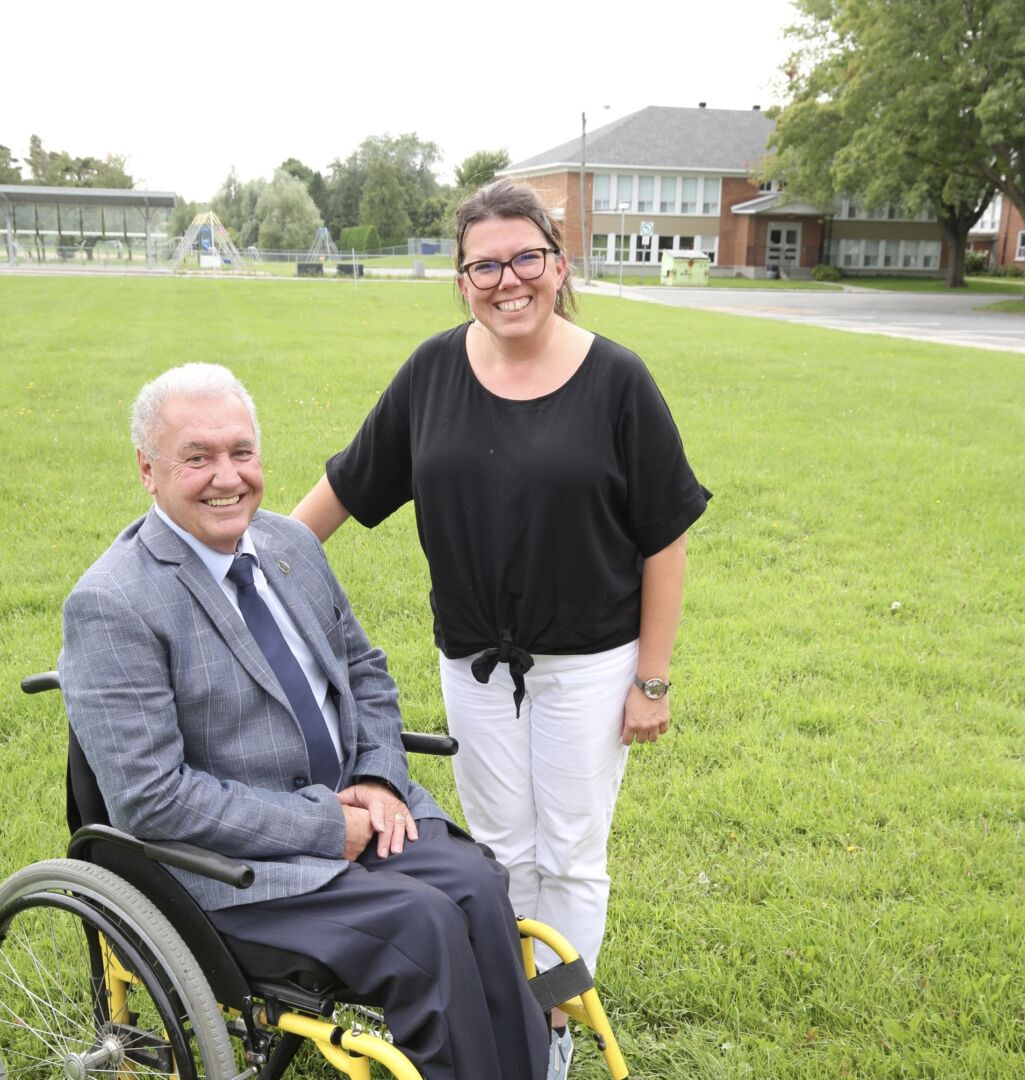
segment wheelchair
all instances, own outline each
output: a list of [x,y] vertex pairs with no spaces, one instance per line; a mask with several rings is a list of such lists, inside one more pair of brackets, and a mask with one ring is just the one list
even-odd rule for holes
[[[71,836],[66,858],[43,861],[22,868],[0,885],[0,1080],[162,1077],[189,1080],[279,1080],[303,1044],[310,1044],[337,1072],[356,1080],[388,1075],[400,1080],[418,1080],[422,1074],[392,1041],[373,1002],[361,1000],[313,957],[239,941],[219,934],[165,865],[187,869],[244,889],[253,882],[253,870],[241,862],[184,842],[146,842],[110,826],[99,788],[73,733],[69,730],[66,812]],[[557,1006],[593,1034],[613,1080],[624,1080],[629,1074],[585,964],[564,937],[543,923],[519,919],[524,967],[532,989],[546,1013]],[[458,749],[451,737],[403,732],[406,751],[450,755]],[[26,694],[60,689],[56,671],[22,679]],[[550,946],[562,963],[539,975],[534,964],[534,941]]]

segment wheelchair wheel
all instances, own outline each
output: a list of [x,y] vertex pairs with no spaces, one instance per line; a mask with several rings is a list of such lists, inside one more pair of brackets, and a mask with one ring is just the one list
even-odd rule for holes
[[30,1080],[55,1077],[83,1080],[102,1075],[121,1077],[173,1077],[177,1080],[228,1080],[238,1074],[224,1019],[199,965],[171,924],[140,892],[119,877],[99,867],[72,859],[36,863],[12,875],[0,888],[0,1080]]

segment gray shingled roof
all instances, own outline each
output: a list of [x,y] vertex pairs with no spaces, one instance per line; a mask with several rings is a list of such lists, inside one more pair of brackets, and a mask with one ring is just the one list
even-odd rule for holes
[[[611,167],[691,169],[730,172],[747,172],[765,155],[767,141],[774,128],[774,121],[758,110],[726,110],[650,106],[587,133],[586,161],[588,169]],[[500,172],[506,175],[563,165],[580,169],[580,141],[578,137],[537,155],[512,164]]]

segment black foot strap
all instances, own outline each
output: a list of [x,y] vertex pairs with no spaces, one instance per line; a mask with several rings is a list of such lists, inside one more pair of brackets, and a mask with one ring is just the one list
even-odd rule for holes
[[563,963],[536,976],[528,984],[545,1013],[565,1002],[593,988],[593,980],[583,959],[579,957],[569,964]]

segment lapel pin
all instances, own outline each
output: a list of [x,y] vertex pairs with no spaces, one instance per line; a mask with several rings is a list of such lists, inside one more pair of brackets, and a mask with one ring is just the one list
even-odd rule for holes
[[283,560],[277,560],[277,565],[279,569],[283,575],[287,575],[291,573],[291,567],[288,563]]

